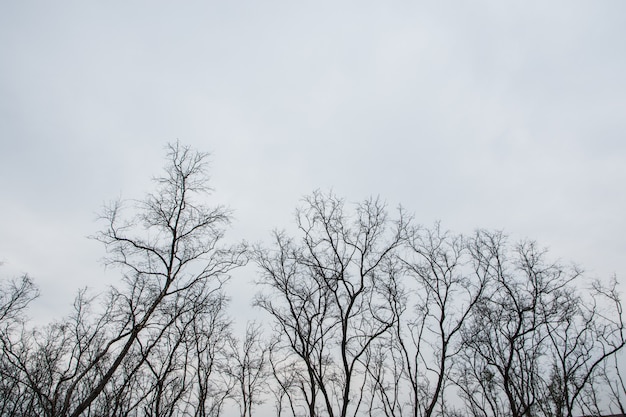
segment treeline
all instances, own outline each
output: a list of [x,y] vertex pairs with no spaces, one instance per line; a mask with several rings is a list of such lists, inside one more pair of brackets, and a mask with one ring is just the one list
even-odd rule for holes
[[[42,327],[31,326],[25,318],[29,303],[38,296],[38,289],[27,276],[4,282],[0,296],[0,416],[206,416],[237,415],[251,417],[257,412],[279,416],[396,416],[565,417],[625,412],[626,392],[617,357],[626,342],[621,303],[615,282],[589,282],[578,269],[552,262],[535,242],[510,243],[501,232],[480,230],[469,236],[447,232],[438,225],[422,228],[401,208],[392,214],[378,198],[350,206],[334,195],[317,192],[304,199],[296,214],[296,233],[275,232],[272,245],[223,245],[223,237],[231,218],[228,208],[204,204],[208,192],[206,155],[175,143],[168,147],[167,166],[154,191],[139,202],[113,204],[103,212],[104,229],[94,237],[106,246],[106,262],[122,271],[120,283],[96,298],[79,290],[71,315]],[[264,315],[265,326],[250,322],[241,340],[236,337],[227,310],[228,299],[225,285],[232,269],[255,263],[258,291],[253,303]]]

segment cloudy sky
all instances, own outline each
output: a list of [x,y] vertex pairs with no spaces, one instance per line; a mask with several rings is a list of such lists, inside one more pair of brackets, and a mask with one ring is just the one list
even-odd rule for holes
[[[555,257],[583,265],[592,277],[626,276],[626,1],[594,1],[306,2],[135,1],[131,2],[37,1],[0,1],[0,254],[2,278],[28,272],[42,288],[36,311],[54,314],[67,310],[78,287],[95,287],[116,277],[116,271],[102,271],[102,247],[85,237],[100,229],[95,218],[103,203],[113,199],[141,197],[162,167],[165,143],[176,140],[211,153],[214,199],[235,209],[236,221],[230,236],[255,241],[266,238],[273,228],[289,226],[300,198],[316,189],[332,190],[350,202],[379,194],[392,208],[401,203],[423,225],[439,220],[452,231],[469,232],[479,227],[505,230],[514,239],[531,238],[550,248]],[[250,267],[238,277],[242,289],[255,275]],[[235,297],[235,309],[250,301]]]

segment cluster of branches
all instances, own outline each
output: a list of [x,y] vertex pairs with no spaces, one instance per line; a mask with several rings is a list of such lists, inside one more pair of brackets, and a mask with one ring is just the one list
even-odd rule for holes
[[[241,417],[252,417],[260,404],[271,403],[277,416],[395,416],[566,417],[624,411],[625,391],[616,358],[625,344],[622,306],[614,280],[607,285],[586,282],[580,270],[553,263],[533,241],[510,245],[503,233],[480,230],[469,237],[418,225],[400,209],[394,218],[379,199],[370,199],[350,207],[334,195],[315,192],[304,200],[296,215],[296,235],[275,231],[273,244],[247,249],[244,245],[224,246],[222,237],[231,217],[227,208],[203,203],[207,192],[206,155],[174,143],[168,147],[168,165],[153,194],[128,206],[118,202],[104,210],[105,229],[94,237],[107,248],[106,262],[122,271],[122,283],[95,298],[83,289],[76,298],[72,315],[43,327],[32,327],[25,318],[25,309],[39,293],[28,276],[4,284],[0,293],[0,416],[220,416],[237,407]],[[259,268],[256,306],[269,315],[268,327],[250,323],[241,342],[236,339],[226,312],[228,298],[224,287],[232,270],[246,263],[252,257]]]
[[38,295],[29,277],[6,284],[0,299],[0,416],[172,416],[177,415],[218,416],[225,399],[237,392],[232,370],[226,371],[231,355],[228,346],[233,344],[229,321],[225,313],[226,301],[223,285],[232,269],[246,263],[244,247],[224,247],[221,242],[231,214],[224,206],[209,207],[201,200],[207,192],[206,155],[175,144],[168,148],[168,164],[163,177],[156,179],[156,192],[128,207],[118,202],[107,208],[102,216],[107,226],[95,238],[104,244],[108,252],[107,264],[120,267],[123,282],[99,297],[92,297],[84,290],[79,292],[70,316],[39,329],[25,324],[23,312],[29,302]]
[[465,415],[495,417],[599,415],[610,410],[624,412],[624,388],[615,357],[625,344],[622,308],[614,280],[606,287],[597,282],[586,284],[579,270],[548,262],[547,254],[530,241],[511,246],[502,233],[481,230],[468,237],[443,231],[438,224],[429,229],[414,225],[401,209],[392,220],[380,200],[368,199],[349,212],[341,198],[315,192],[297,213],[298,237],[275,232],[273,246],[256,248],[255,258],[262,271],[259,282],[263,289],[254,302],[273,317],[274,327],[270,358],[277,415],[342,417],[364,415],[428,417]]

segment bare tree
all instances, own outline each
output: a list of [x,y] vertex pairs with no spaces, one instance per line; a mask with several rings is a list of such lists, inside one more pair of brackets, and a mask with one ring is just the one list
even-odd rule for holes
[[[564,293],[559,303],[560,314],[553,320],[547,322],[547,348],[552,360],[550,377],[547,382],[548,398],[544,402],[547,406],[546,414],[558,417],[573,417],[576,407],[586,413],[594,413],[602,409],[597,399],[602,395],[595,387],[604,385],[607,360],[613,357],[624,347],[625,341],[624,326],[619,295],[616,290],[616,280],[607,289],[598,282],[593,283],[589,297],[581,297],[572,289]],[[607,380],[609,389],[618,387]]]
[[256,259],[262,271],[260,281],[265,291],[256,298],[256,305],[267,311],[273,318],[281,340],[297,360],[289,366],[297,373],[301,399],[306,404],[307,414],[312,417],[321,414],[344,417],[357,414],[364,403],[365,394],[363,389],[367,375],[363,362],[369,347],[395,324],[398,313],[395,309],[397,261],[395,252],[404,240],[406,221],[401,215],[396,221],[389,220],[383,204],[377,200],[368,200],[358,205],[353,215],[344,212],[344,202],[334,196],[316,192],[305,200],[305,206],[297,211],[297,226],[302,238],[298,241],[281,233],[275,233],[275,246],[271,249],[258,249]]
[[33,396],[28,395],[28,386],[25,382],[21,370],[21,365],[25,363],[25,358],[28,352],[28,342],[30,335],[24,327],[25,320],[24,311],[28,306],[39,294],[38,290],[26,274],[19,278],[0,282],[0,416],[23,416],[32,415],[36,409]]
[[308,406],[304,407],[305,413],[298,412],[301,405],[300,397],[308,392],[305,386],[307,382],[306,371],[298,359],[298,355],[294,354],[288,343],[284,343],[284,338],[280,333],[276,333],[273,339],[268,346],[268,359],[271,377],[274,383],[267,386],[274,399],[274,406],[277,417],[282,417],[286,409],[292,416],[307,415]]
[[[470,325],[463,330],[463,344],[459,357],[461,365],[457,382],[468,407],[475,416],[543,416],[567,417],[586,412],[598,413],[602,410],[596,385],[602,365],[625,345],[620,301],[614,285],[608,289],[596,285],[591,302],[579,296],[576,284],[580,285],[581,271],[548,261],[544,250],[540,250],[534,242],[524,242],[510,250],[503,235],[498,233],[479,232],[474,247],[474,257],[477,270],[490,277],[492,284],[478,303]],[[610,313],[601,313],[599,305],[613,306]]]
[[203,315],[195,315],[188,336],[187,347],[190,357],[186,372],[195,381],[184,415],[191,415],[195,417],[211,417],[220,415],[227,399],[231,397],[234,387],[234,383],[226,371],[229,365],[228,344],[231,332],[231,323],[224,315],[225,300],[224,295],[220,293],[220,299],[212,300]]
[[249,322],[246,327],[245,337],[241,343],[234,338],[230,338],[230,354],[228,358],[227,371],[236,384],[234,396],[239,407],[241,417],[252,417],[254,408],[264,402],[263,395],[268,392],[267,385],[267,379],[270,375],[268,363],[270,347],[263,340],[261,326],[255,322]]
[[[386,386],[381,380],[377,386],[384,391],[379,394],[389,405],[390,415],[432,416],[437,406],[442,413],[445,408],[445,389],[449,383],[453,360],[456,355],[462,329],[489,284],[489,277],[480,271],[471,268],[471,246],[475,244],[474,240],[442,231],[437,223],[432,229],[418,228],[411,231],[407,244],[407,250],[402,252],[402,261],[406,271],[404,291],[408,306],[396,309],[402,312],[395,328],[391,347],[384,350],[388,362],[386,375],[392,378]],[[409,410],[405,410],[400,406],[403,395],[408,397]],[[391,407],[389,393],[393,393],[395,406]],[[402,390],[399,386],[406,386],[408,390]]]
[[478,267],[490,274],[496,284],[482,301],[472,324],[465,334],[465,364],[463,381],[466,397],[474,409],[485,415],[510,415],[516,417],[534,415],[541,397],[539,373],[545,338],[548,337],[545,325],[557,311],[547,308],[557,305],[560,292],[577,274],[567,275],[556,265],[544,265],[542,253],[532,244],[523,244],[517,247],[514,260],[509,260],[504,237],[483,232],[476,250],[476,256]]
[[[194,397],[196,408],[206,409],[206,399],[212,394],[205,379],[209,374],[205,360],[214,360],[206,352],[218,338],[214,335],[205,341],[189,336],[210,334],[210,330],[227,331],[221,313],[226,301],[221,288],[231,270],[245,263],[245,247],[221,247],[225,228],[230,222],[230,212],[222,206],[209,207],[203,200],[210,190],[207,186],[206,155],[177,144],[168,146],[168,165],[163,176],[155,179],[157,191],[128,207],[118,202],[107,208],[103,215],[107,227],[94,238],[105,244],[108,254],[106,264],[119,267],[123,273],[123,285],[112,288],[100,306],[94,306],[94,300],[82,292],[76,298],[74,315],[39,330],[24,331],[18,343],[3,343],[3,367],[10,367],[12,378],[26,394],[32,415],[77,417],[81,415],[174,415]],[[205,372],[190,373],[192,366]],[[196,415],[217,415],[204,413],[196,410]]]

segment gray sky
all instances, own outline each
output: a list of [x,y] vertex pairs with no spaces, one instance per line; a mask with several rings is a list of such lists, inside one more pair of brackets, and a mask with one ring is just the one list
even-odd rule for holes
[[[503,229],[515,239],[530,237],[549,247],[555,257],[579,263],[595,277],[626,277],[626,1],[547,1],[353,2],[168,2],[0,1],[0,243],[1,277],[28,272],[43,289],[36,311],[54,315],[67,310],[79,286],[95,287],[118,276],[99,265],[102,247],[85,237],[97,231],[96,214],[104,202],[120,197],[141,197],[162,167],[165,142],[177,140],[211,153],[215,201],[230,205],[237,215],[231,236],[256,241],[267,237],[272,228],[289,226],[299,199],[316,188],[331,189],[351,202],[379,194],[393,207],[400,203],[426,226],[437,220],[452,231],[469,232],[478,227]],[[253,267],[238,275],[241,289],[255,276]],[[247,305],[249,290],[235,297],[234,310]]]

